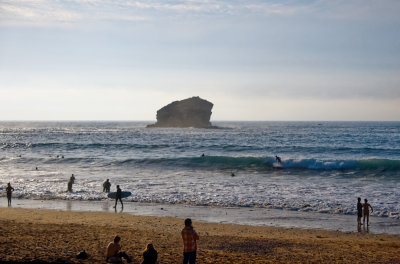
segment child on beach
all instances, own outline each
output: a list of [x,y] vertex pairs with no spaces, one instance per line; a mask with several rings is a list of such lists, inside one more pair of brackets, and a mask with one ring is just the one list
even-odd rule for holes
[[363,224],[365,224],[365,218],[367,218],[367,224],[369,227],[369,208],[371,208],[371,214],[373,211],[373,209],[371,205],[369,204],[367,199],[363,200],[365,201],[363,205]]
[[157,252],[154,248],[153,244],[148,244],[146,247],[145,251],[143,252],[143,256],[144,260],[143,260],[142,264],[156,264],[157,262],[158,253]]
[[9,208],[11,205],[12,193],[14,190],[14,188],[9,184],[11,183],[8,183],[6,189],[8,204]]
[[361,225],[362,209],[363,207],[361,202],[361,198],[359,197],[358,196],[357,209],[357,219],[358,225]]
[[125,252],[121,251],[121,247],[122,248],[120,244],[121,239],[119,236],[115,236],[114,241],[109,243],[106,250],[106,262],[111,263],[122,263],[122,258],[125,258],[129,264],[131,261],[131,259]]

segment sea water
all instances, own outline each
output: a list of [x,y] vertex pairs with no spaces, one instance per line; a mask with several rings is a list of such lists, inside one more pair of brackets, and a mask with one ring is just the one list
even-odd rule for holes
[[[5,196],[5,188],[8,181],[15,188],[14,197],[28,199],[75,200],[106,200],[107,196],[102,190],[102,184],[108,178],[112,184],[111,190],[115,190],[117,184],[125,191],[131,191],[132,195],[124,200],[145,203],[198,205],[228,208],[255,207],[340,214],[355,214],[357,197],[367,198],[374,209],[373,215],[400,219],[400,122],[212,122],[221,129],[169,128],[145,128],[151,122],[0,122],[0,196]],[[76,178],[72,193],[67,192],[67,183],[72,173]],[[274,168],[275,154],[282,158],[281,170]]]

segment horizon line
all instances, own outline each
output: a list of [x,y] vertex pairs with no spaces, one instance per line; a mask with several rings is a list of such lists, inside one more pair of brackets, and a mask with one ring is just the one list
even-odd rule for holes
[[[400,120],[213,120],[209,122],[400,122]],[[47,119],[39,120],[41,119],[36,120],[32,119],[33,120],[25,119],[22,119],[18,120],[0,120],[0,122],[155,122],[158,120],[118,120],[96,119],[91,119],[83,120],[75,119],[77,120],[69,119],[55,120],[51,119],[45,120]]]

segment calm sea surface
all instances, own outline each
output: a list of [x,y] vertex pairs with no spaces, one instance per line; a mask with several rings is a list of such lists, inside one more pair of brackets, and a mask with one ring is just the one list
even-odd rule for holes
[[[203,129],[145,128],[147,122],[0,122],[0,196],[5,196],[6,183],[10,182],[15,189],[14,196],[27,199],[98,200],[106,199],[106,194],[102,193],[102,183],[109,177],[113,191],[117,184],[133,195],[125,200],[131,201],[230,207],[260,207],[345,214],[355,214],[356,197],[367,198],[373,207],[375,215],[400,218],[400,122],[212,122],[223,129]],[[66,193],[68,179],[73,172],[76,178],[72,193]],[[282,157],[282,169],[274,169],[275,155]]]

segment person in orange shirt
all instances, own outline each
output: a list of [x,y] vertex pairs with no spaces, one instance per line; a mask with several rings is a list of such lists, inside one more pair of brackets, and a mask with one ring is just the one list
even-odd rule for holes
[[131,259],[125,252],[121,251],[122,246],[121,248],[120,242],[121,238],[119,236],[115,236],[114,241],[115,242],[110,242],[107,247],[106,254],[106,262],[113,263],[122,263],[122,258],[125,258],[129,264],[131,261]]
[[184,247],[183,250],[183,264],[195,264],[196,262],[197,241],[199,238],[198,234],[197,234],[192,225],[192,223],[191,219],[187,218],[184,223],[185,223],[185,227],[182,229],[181,233]]

